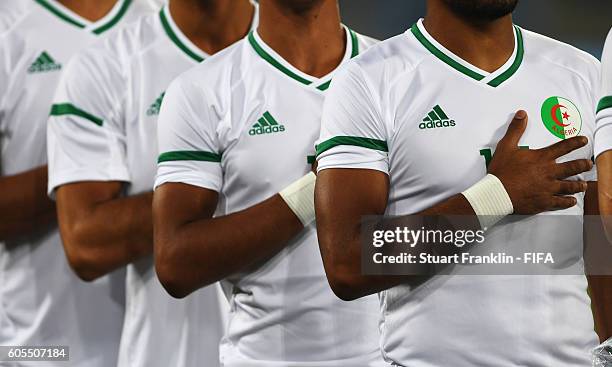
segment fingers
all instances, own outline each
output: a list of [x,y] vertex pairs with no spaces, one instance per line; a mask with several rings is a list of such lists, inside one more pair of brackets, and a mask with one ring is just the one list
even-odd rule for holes
[[519,142],[525,131],[527,126],[528,118],[527,112],[520,110],[515,114],[514,118],[510,124],[506,133],[504,137],[500,141],[497,149],[504,148],[510,148],[517,149]]
[[575,197],[569,196],[556,196],[552,198],[551,199],[551,209],[554,210],[562,210],[570,208],[576,205],[577,201]]
[[573,151],[583,147],[588,144],[588,139],[583,136],[577,136],[554,144],[548,147],[539,150],[547,154],[551,157],[555,159],[565,155]]
[[587,189],[587,183],[583,181],[559,181],[555,191],[557,195],[573,195],[579,193],[585,192]]
[[559,179],[563,179],[577,175],[589,171],[593,168],[593,164],[591,160],[585,159],[581,159],[562,163],[556,165],[555,170],[555,178]]

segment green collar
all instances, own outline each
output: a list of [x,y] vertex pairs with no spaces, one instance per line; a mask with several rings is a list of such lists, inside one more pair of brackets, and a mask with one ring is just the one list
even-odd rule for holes
[[193,60],[198,63],[202,62],[209,55],[207,55],[190,41],[180,30],[173,20],[170,13],[168,5],[165,5],[159,13],[161,23],[166,33],[172,42],[182,51]]
[[33,0],[53,14],[64,21],[80,29],[91,28],[92,33],[99,35],[110,29],[120,21],[128,10],[133,0],[119,0],[107,16],[96,22],[91,22],[81,17],[67,8],[53,0]]
[[[251,31],[248,36],[248,41],[254,50],[258,55],[272,66],[291,78],[305,85],[315,85],[316,89],[323,91],[327,90],[331,83],[331,79],[333,72],[326,76],[319,79],[306,74],[300,71],[294,67],[263,42],[256,31]],[[347,48],[343,62],[358,55],[359,55],[359,46],[358,37],[356,33],[347,27],[344,27],[347,37]]]
[[428,34],[423,25],[422,20],[412,26],[411,31],[415,38],[429,51],[440,60],[461,73],[477,81],[480,81],[492,87],[497,87],[512,77],[519,70],[524,58],[524,44],[522,30],[518,27],[514,25],[515,35],[515,50],[510,60],[498,70],[493,73],[489,74],[462,60],[435,41],[432,36]]

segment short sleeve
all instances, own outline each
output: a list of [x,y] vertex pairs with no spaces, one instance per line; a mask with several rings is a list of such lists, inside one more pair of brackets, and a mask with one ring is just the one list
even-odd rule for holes
[[54,100],[47,128],[49,179],[48,187],[51,197],[57,187],[70,183],[88,181],[115,181],[130,182],[126,153],[126,139],[124,115],[124,95],[127,88],[118,62],[108,55],[92,49],[74,57],[63,72]]
[[28,59],[28,56],[23,39],[14,36],[10,37],[7,33],[0,35],[0,132],[2,131],[3,121],[3,117],[6,113],[7,108],[9,108],[9,102],[11,96],[21,94],[15,90],[18,89],[23,85],[22,80],[24,74],[22,73],[24,61]]
[[215,108],[213,95],[199,86],[184,78],[180,78],[171,84],[164,98],[158,122],[158,138],[160,154],[158,160],[158,169],[155,188],[167,183],[182,183],[220,192],[223,180],[221,163],[222,157],[217,131],[220,120]]
[[612,149],[612,30],[607,39],[602,58],[601,97],[597,107],[597,123],[594,140],[596,157],[605,152]]
[[362,71],[356,63],[350,62],[338,72],[333,81],[331,87],[327,93],[323,110],[321,135],[316,145],[318,171],[333,168],[348,168],[377,170],[389,174],[389,167],[387,130],[381,109],[380,100],[370,87]]

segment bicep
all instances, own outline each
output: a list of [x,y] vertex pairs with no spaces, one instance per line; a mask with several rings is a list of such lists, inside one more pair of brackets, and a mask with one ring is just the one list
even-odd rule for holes
[[612,215],[612,151],[606,151],[598,156],[597,160],[598,182],[598,190],[599,206],[601,215],[607,216]]
[[327,169],[319,172],[316,186],[315,197],[317,220],[317,226],[321,248],[325,255],[332,256],[338,248],[338,244],[353,242],[359,236],[361,220],[364,216],[383,215],[386,209],[389,189],[389,180],[387,175],[381,171],[362,169]]
[[89,217],[94,207],[101,203],[117,198],[121,194],[122,182],[80,182],[67,184],[59,187],[56,194],[57,207],[60,223],[70,224]]
[[218,200],[218,194],[216,191],[200,187],[182,183],[167,183],[160,186],[155,190],[153,202],[153,214],[156,237],[166,238],[176,231],[182,226],[197,220],[203,219],[212,218],[216,208]]

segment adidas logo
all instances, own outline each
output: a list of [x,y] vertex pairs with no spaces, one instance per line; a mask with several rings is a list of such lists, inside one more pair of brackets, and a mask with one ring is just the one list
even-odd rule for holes
[[253,136],[258,135],[270,134],[283,132],[285,131],[285,127],[277,122],[274,118],[269,112],[265,112],[261,118],[253,126],[249,131],[249,135]]
[[45,51],[43,51],[34,62],[28,69],[28,73],[40,73],[54,71],[59,70],[62,68],[61,64],[56,63],[56,61]]
[[149,116],[155,116],[159,115],[161,107],[162,102],[166,92],[162,92],[161,94],[147,110],[146,113]]
[[455,120],[450,119],[442,109],[439,105],[436,105],[428,114],[423,120],[418,127],[422,130],[440,128],[452,127],[456,126]]

